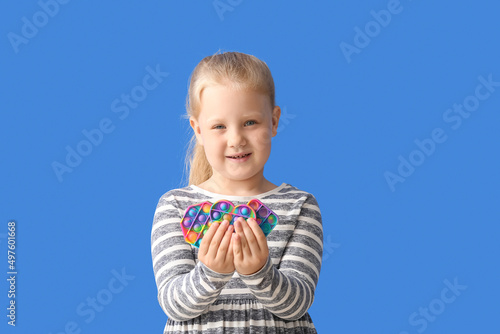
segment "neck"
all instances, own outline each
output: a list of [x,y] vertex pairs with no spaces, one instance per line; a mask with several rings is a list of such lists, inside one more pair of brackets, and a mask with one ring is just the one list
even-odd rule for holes
[[203,183],[199,185],[199,187],[208,191],[229,196],[251,196],[260,194],[271,190],[277,187],[277,186],[265,179],[262,173],[260,173],[247,180],[232,180],[224,178],[217,174],[212,175],[212,177]]

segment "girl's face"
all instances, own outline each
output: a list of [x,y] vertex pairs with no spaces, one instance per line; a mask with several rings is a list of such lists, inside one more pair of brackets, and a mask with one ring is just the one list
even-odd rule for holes
[[190,122],[199,143],[204,146],[206,156],[213,170],[214,177],[220,181],[253,181],[258,182],[262,180],[264,166],[270,154],[271,148],[271,138],[276,135],[280,113],[280,109],[277,105],[273,110],[268,96],[255,91],[237,90],[229,86],[221,85],[215,85],[204,89],[201,96],[201,108],[198,119],[191,117]]

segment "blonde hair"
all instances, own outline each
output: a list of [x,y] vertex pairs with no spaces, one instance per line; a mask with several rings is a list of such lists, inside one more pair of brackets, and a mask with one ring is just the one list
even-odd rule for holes
[[[205,57],[200,61],[191,74],[186,103],[187,118],[193,117],[197,120],[201,109],[201,95],[204,89],[211,86],[220,85],[229,85],[234,88],[244,90],[253,90],[268,95],[273,109],[275,106],[275,91],[274,82],[270,71],[266,63],[252,55],[236,52],[227,52],[219,53],[219,51],[213,55]],[[213,174],[212,168],[207,159],[205,154],[204,147],[198,143],[196,137],[193,133],[187,149],[185,163],[185,170],[189,177],[188,185],[198,185],[209,179]]]

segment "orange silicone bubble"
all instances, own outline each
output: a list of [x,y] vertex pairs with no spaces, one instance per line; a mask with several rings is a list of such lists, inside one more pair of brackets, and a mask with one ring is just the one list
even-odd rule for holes
[[193,231],[191,231],[191,233],[190,231],[186,237],[186,240],[190,243],[195,243],[198,236],[198,233],[197,233]]
[[205,213],[209,213],[210,211],[211,205],[209,204],[204,204],[202,208],[203,212]]

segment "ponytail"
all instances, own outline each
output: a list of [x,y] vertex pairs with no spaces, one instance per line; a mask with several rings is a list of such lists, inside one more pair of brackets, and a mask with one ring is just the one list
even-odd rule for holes
[[189,176],[188,185],[198,185],[204,182],[210,178],[213,173],[212,168],[207,159],[205,154],[204,147],[197,142],[196,137],[194,133],[189,143],[189,146],[186,157],[185,171]]

